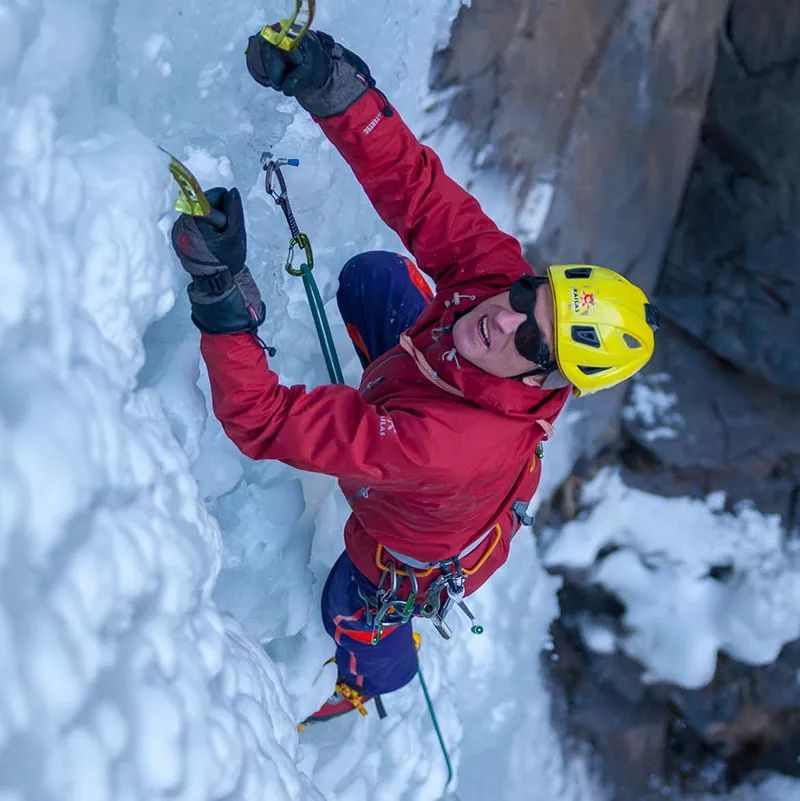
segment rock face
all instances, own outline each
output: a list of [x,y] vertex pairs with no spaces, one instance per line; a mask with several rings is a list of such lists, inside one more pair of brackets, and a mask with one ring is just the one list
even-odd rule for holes
[[[590,262],[618,269],[648,290],[654,287],[693,157],[715,64],[718,32],[729,0],[503,0],[473,0],[471,7],[463,7],[454,25],[450,45],[434,62],[434,89],[448,90],[449,118],[465,123],[475,157],[474,172],[491,171],[514,177],[510,187],[519,214],[516,234],[527,247],[527,256],[535,268],[548,263]],[[586,440],[600,446],[613,436],[623,393],[613,391],[585,401],[587,423]]]
[[623,456],[630,469],[625,471],[625,483],[660,494],[702,496],[713,490],[725,489],[730,505],[744,499],[752,501],[763,512],[778,513],[789,530],[800,530],[800,398],[754,375],[743,373],[708,350],[681,329],[669,324],[662,331],[649,371],[667,377],[665,389],[674,394],[676,401],[671,413],[681,421],[673,426],[679,435],[674,438],[651,439],[649,426],[634,418],[624,420],[624,434],[631,439],[623,448]]
[[794,393],[800,393],[800,359],[796,356],[800,333],[800,143],[800,4],[786,0],[769,0],[755,4],[737,0],[731,6],[698,153],[675,231],[672,236],[659,289],[661,309],[694,339],[745,373]]
[[[449,117],[464,124],[476,175],[495,174],[507,181],[517,212],[516,233],[534,267],[554,262],[595,262],[620,270],[652,293],[667,319],[648,373],[664,384],[676,401],[669,411],[677,439],[653,437],[653,423],[628,414],[619,434],[623,389],[584,400],[586,458],[601,451],[623,457],[627,480],[655,493],[700,495],[723,488],[733,502],[747,497],[765,512],[779,512],[789,531],[800,531],[800,307],[800,4],[795,0],[517,0],[474,0],[458,14],[450,44],[435,60],[434,85],[450,105]],[[561,618],[554,629],[555,652],[546,659],[560,703],[555,705],[568,731],[594,744],[618,801],[653,799],[689,792],[719,792],[770,769],[798,775],[800,643],[789,643],[773,665],[753,669],[721,656],[715,677],[705,689],[689,691],[672,685],[642,685],[639,665],[620,654],[593,654],[582,641],[580,621],[590,617],[612,625],[623,617],[623,605],[580,575],[565,575]],[[568,506],[569,485],[560,496]]]
[[[800,776],[796,747],[800,738],[800,692],[796,678],[800,654],[800,643],[788,644],[773,665],[752,669],[721,656],[713,682],[701,690],[689,690],[669,684],[644,685],[640,680],[641,668],[624,654],[597,654],[586,650],[573,617],[567,614],[553,626],[555,660],[547,656],[545,664],[557,699],[556,714],[572,735],[591,743],[603,762],[604,773],[612,786],[614,801],[651,801],[693,793],[724,793],[743,781],[755,781],[771,772]],[[584,616],[592,602],[601,604],[606,622],[613,599],[599,600],[595,591],[590,601],[585,588],[568,579],[561,593],[562,605],[579,607]]]
[[677,223],[671,237],[658,290],[658,304],[675,328],[660,340],[652,368],[671,374],[678,401],[675,411],[686,421],[680,440],[651,442],[639,425],[626,425],[626,434],[648,454],[652,474],[637,479],[671,491],[700,492],[713,488],[725,488],[731,500],[752,499],[761,510],[780,513],[789,530],[800,530],[800,359],[796,356],[800,333],[800,154],[796,143],[800,140],[800,5],[790,0],[772,0],[756,3],[734,0],[723,31],[719,59],[700,142]]

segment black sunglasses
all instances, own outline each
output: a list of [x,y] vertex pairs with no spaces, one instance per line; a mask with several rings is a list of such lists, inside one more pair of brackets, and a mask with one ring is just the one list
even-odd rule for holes
[[548,279],[532,276],[524,276],[516,280],[510,288],[510,304],[513,310],[526,315],[526,321],[520,324],[515,334],[515,345],[520,355],[539,366],[542,370],[537,372],[550,372],[556,367],[551,357],[550,350],[545,342],[534,315],[534,310],[537,292],[540,286],[548,283]]

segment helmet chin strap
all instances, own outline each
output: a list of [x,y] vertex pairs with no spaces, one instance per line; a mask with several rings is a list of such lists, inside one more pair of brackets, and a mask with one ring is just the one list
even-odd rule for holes
[[558,369],[557,362],[552,361],[545,366],[539,366],[533,369],[510,377],[515,380],[520,380],[526,377],[533,376],[548,376]]
[[522,373],[512,377],[513,380],[521,380],[528,376],[545,376],[539,387],[544,390],[552,390],[571,386],[571,382],[562,374],[555,362],[552,362],[547,369],[540,368]]

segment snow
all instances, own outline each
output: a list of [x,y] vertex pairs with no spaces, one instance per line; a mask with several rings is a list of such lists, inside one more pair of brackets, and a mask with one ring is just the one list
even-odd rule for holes
[[[626,487],[617,472],[606,469],[585,486],[581,501],[590,507],[583,517],[552,533],[543,557],[546,566],[588,570],[590,579],[616,595],[626,606],[624,621],[626,633],[616,637],[616,646],[644,664],[646,681],[671,681],[686,687],[702,687],[712,679],[719,650],[740,661],[755,665],[772,663],[785,643],[800,637],[800,546],[786,538],[777,516],[764,516],[745,503],[732,513],[722,512],[719,492],[705,500],[667,499]],[[596,631],[584,632],[587,645],[596,647]],[[607,634],[598,650],[608,651]]]
[[524,198],[521,208],[517,216],[517,226],[515,232],[523,245],[535,243],[540,235],[550,210],[554,196],[554,187],[552,183],[541,181],[535,184]]
[[[338,267],[359,250],[400,247],[397,238],[382,225],[338,156],[295,103],[256,86],[244,69],[242,52],[247,35],[284,11],[282,3],[165,3],[160,0],[30,0],[0,7],[0,264],[0,683],[0,800],[133,801],[137,799],[437,799],[445,790],[446,769],[416,681],[387,699],[389,719],[349,717],[299,736],[294,725],[329,694],[334,678],[317,604],[326,572],[340,553],[346,508],[331,479],[243,458],[214,421],[180,270],[167,241],[175,194],[158,144],[185,160],[205,186],[237,184],[245,198],[251,265],[269,307],[262,335],[280,351],[275,363],[284,382],[320,384],[326,376],[301,286],[282,271],[287,238],[280,213],[264,195],[258,156],[263,149],[301,158],[301,169],[286,171],[296,213],[315,239],[318,278],[348,381],[356,383],[359,372],[333,300]],[[583,759],[569,755],[550,723],[550,701],[535,662],[557,610],[557,580],[545,572],[529,532],[518,535],[509,565],[471,604],[488,630],[480,639],[463,628],[451,644],[423,628],[422,664],[456,770],[456,786],[463,801],[495,797],[602,799]],[[433,47],[446,42],[459,0],[342,0],[319,3],[317,24],[343,39],[373,65],[381,85],[417,130],[427,129],[427,74]],[[696,627],[712,646],[761,660],[788,635],[794,611],[790,570],[772,564],[773,595],[749,575],[722,600],[739,605],[741,624],[721,630],[712,610]],[[728,551],[744,572],[779,537],[774,524],[747,512]],[[536,505],[568,474],[574,451],[569,417],[547,450],[546,479]],[[513,229],[515,212],[502,185],[483,177],[473,189],[502,225]],[[631,612],[658,621],[658,612],[635,581],[621,582],[608,569],[603,581],[639,595]],[[444,161],[461,180],[470,178],[458,140],[438,131]],[[533,187],[523,225],[534,237],[548,199],[546,187]],[[632,518],[657,502],[617,490],[617,518]],[[714,517],[700,505],[662,501],[697,528]],[[567,526],[566,537],[601,539],[596,519]],[[659,669],[661,650],[641,639],[626,644]],[[761,524],[773,537],[760,548],[747,534]],[[663,580],[701,586],[701,578],[664,573]],[[753,630],[771,611],[776,617],[764,632]],[[631,534],[628,549],[644,548]],[[680,557],[700,571],[684,548]]]
[[623,411],[623,418],[641,428],[644,437],[648,443],[660,439],[676,439],[685,424],[683,417],[673,409],[677,402],[677,396],[667,390],[673,378],[666,373],[650,373],[645,375],[639,374],[634,377],[627,403]]

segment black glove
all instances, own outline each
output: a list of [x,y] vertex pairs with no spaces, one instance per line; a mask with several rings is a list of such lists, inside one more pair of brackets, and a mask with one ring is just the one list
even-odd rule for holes
[[286,52],[271,45],[259,34],[250,37],[246,53],[247,67],[253,78],[262,85],[282,92],[288,96],[294,96],[306,110],[320,118],[330,117],[343,112],[375,84],[368,66],[359,56],[339,44],[329,35],[320,31],[309,31],[295,50]]
[[208,333],[235,333],[245,331],[255,331],[264,320],[265,308],[254,280],[245,265],[246,255],[246,236],[241,198],[237,189],[215,188],[206,193],[211,206],[226,215],[226,226],[221,229],[214,228],[207,220],[183,214],[177,219],[172,228],[172,243],[182,266],[193,278],[187,289],[192,307],[192,321],[202,330]]
[[321,39],[313,32],[308,32],[298,47],[291,51],[284,51],[270,44],[259,34],[250,37],[246,51],[246,61],[248,70],[253,78],[262,85],[282,92],[288,96],[295,96],[300,92],[317,89],[323,85],[328,77],[331,65],[330,54],[324,47]]
[[206,219],[182,214],[172,228],[172,243],[183,267],[192,277],[209,276],[229,268],[240,269],[246,264],[246,236],[242,203],[238,189],[233,188],[229,191],[217,186],[205,194],[212,208],[222,211],[226,219],[226,226],[217,230]]

